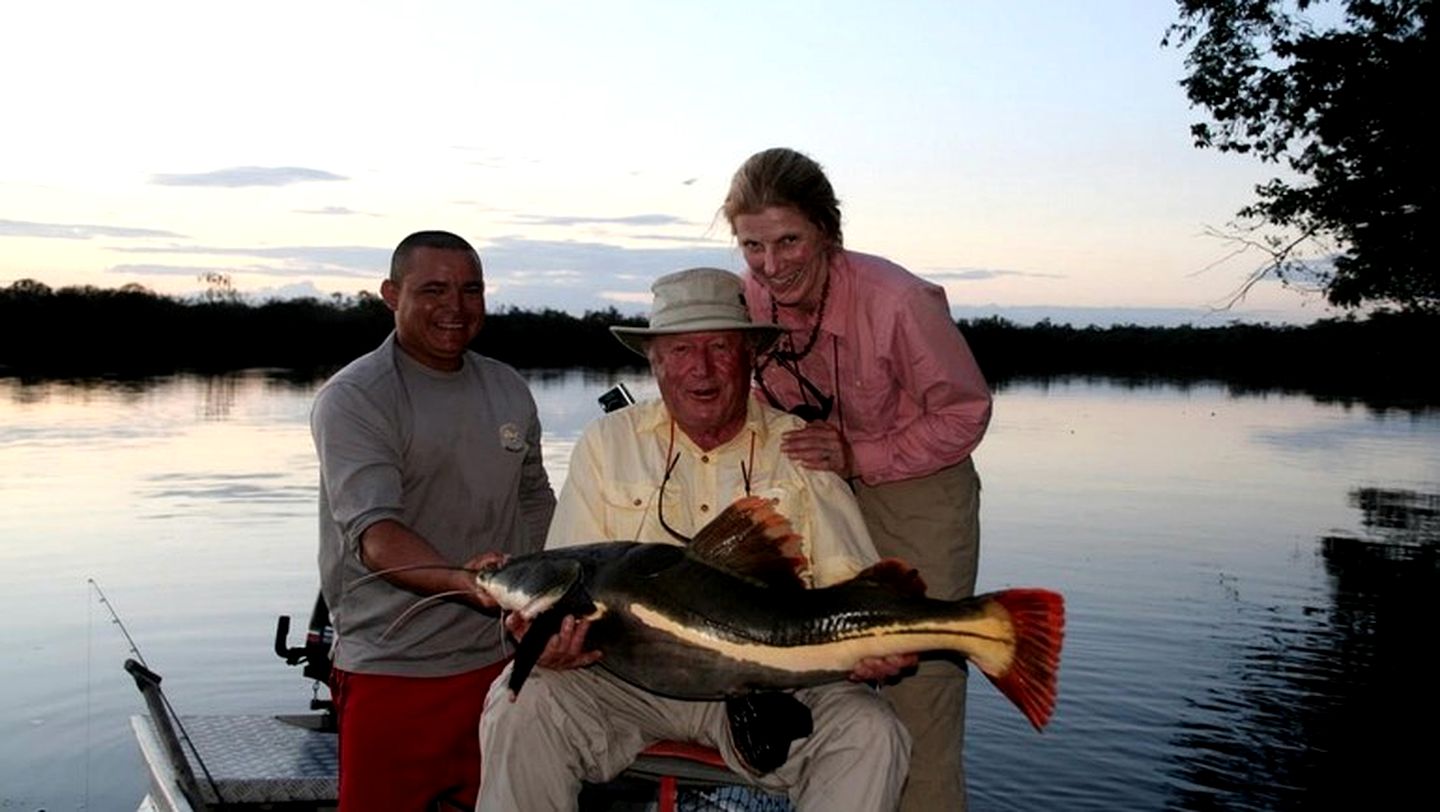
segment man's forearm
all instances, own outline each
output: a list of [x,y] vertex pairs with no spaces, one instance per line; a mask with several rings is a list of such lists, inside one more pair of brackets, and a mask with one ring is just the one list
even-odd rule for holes
[[445,560],[425,539],[399,522],[391,520],[383,520],[372,525],[363,532],[359,544],[361,561],[373,572],[379,573],[390,583],[421,595],[430,595],[448,592],[474,593],[474,577],[460,568],[459,564]]

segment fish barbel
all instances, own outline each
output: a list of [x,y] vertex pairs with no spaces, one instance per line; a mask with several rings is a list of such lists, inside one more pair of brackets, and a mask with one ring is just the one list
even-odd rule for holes
[[1062,596],[1044,589],[1010,589],[952,601],[927,598],[915,570],[893,559],[880,562],[846,582],[807,590],[797,573],[806,563],[795,555],[799,540],[768,500],[747,496],[727,508],[685,547],[663,543],[601,542],[520,556],[477,575],[477,585],[504,607],[533,621],[518,649],[509,687],[518,693],[549,637],[567,614],[592,620],[585,644],[604,653],[597,665],[648,691],[680,699],[714,700],[767,690],[800,688],[844,679],[863,658],[933,651],[958,652],[970,661],[1041,730],[1051,717],[1055,704],[1064,615]]

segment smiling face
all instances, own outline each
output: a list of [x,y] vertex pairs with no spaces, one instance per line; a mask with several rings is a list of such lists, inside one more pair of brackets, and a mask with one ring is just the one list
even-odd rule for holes
[[750,338],[740,331],[726,330],[655,336],[648,342],[647,354],[663,400],[670,414],[685,433],[705,451],[715,447],[737,435],[745,423],[752,359]]
[[817,226],[798,209],[790,206],[768,206],[756,213],[736,215],[733,222],[735,235],[748,267],[757,280],[767,288],[777,303],[784,306],[810,308],[818,305],[828,267],[830,241]]
[[398,282],[387,279],[381,286],[382,298],[395,314],[397,339],[403,350],[421,364],[438,370],[452,371],[460,368],[465,350],[483,326],[485,315],[484,286],[478,259],[471,251],[422,247],[413,249],[404,262],[404,271]]

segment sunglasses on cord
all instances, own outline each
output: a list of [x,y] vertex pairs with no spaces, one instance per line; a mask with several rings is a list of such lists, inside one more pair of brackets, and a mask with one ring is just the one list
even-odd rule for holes
[[[796,416],[807,422],[823,421],[829,418],[834,405],[834,397],[825,394],[800,371],[797,363],[776,353],[768,353],[754,371],[754,380],[771,406]],[[792,375],[796,380],[801,390],[803,401],[790,407],[783,406],[765,383],[764,372],[772,362]]]

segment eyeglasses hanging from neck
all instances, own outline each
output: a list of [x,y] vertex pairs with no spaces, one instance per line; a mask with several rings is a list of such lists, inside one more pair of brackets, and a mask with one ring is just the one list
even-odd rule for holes
[[[766,354],[756,368],[754,374],[754,380],[767,401],[775,408],[787,412],[808,422],[823,421],[829,418],[835,403],[835,396],[827,395],[801,372],[797,361],[773,352]],[[782,404],[770,389],[765,380],[765,372],[772,364],[790,373],[798,383],[803,401],[788,407]]]
[[[664,514],[665,490],[674,470],[680,461],[681,453],[674,451],[675,439],[675,421],[671,418],[669,444],[666,454],[667,464],[658,494],[657,511],[658,520],[665,532],[682,544],[689,544],[694,538],[682,534],[672,528],[665,519]],[[746,461],[742,460],[740,465],[744,487],[744,496],[751,496],[751,479],[754,472],[754,460],[756,441],[756,433],[751,429],[750,436],[748,467]]]
[[[816,346],[824,318],[833,272],[827,272],[822,286],[814,323],[803,347],[797,349],[791,333],[787,330],[761,358],[754,371],[754,380],[771,406],[794,415],[808,422],[828,420],[835,403],[835,396],[826,394],[801,372],[799,364]],[[778,400],[765,381],[765,372],[772,365],[785,370],[796,380],[803,402],[786,407]],[[772,294],[770,302],[772,324],[779,325],[777,301]],[[838,344],[832,335],[832,356],[837,366],[834,380],[838,383]]]

